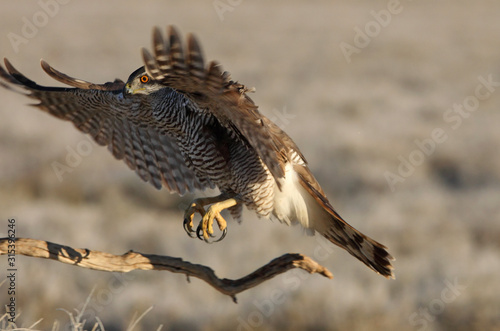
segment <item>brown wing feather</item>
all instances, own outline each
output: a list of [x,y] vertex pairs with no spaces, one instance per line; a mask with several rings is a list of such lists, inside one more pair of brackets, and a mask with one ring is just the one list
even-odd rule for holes
[[266,116],[262,115],[261,121],[263,126],[265,127],[269,134],[277,150],[288,159],[291,159],[292,154],[296,153],[303,163],[307,165],[307,161],[293,140],[289,137],[287,133],[285,132],[277,125],[268,118]]
[[259,156],[276,179],[283,177],[285,156],[278,151],[270,133],[261,120],[262,116],[253,102],[246,94],[249,90],[243,85],[230,80],[229,74],[221,71],[219,66],[214,62],[209,63],[206,68],[199,43],[193,35],[188,35],[186,51],[182,46],[179,34],[175,28],[169,26],[168,33],[168,42],[166,42],[158,28],[153,31],[153,46],[154,56],[143,48],[143,54],[146,70],[155,80],[185,95],[196,103],[200,109],[211,111],[223,126],[242,135]]
[[198,179],[194,173],[186,166],[185,161],[175,141],[170,137],[160,133],[145,123],[141,123],[137,116],[127,116],[140,107],[144,107],[144,99],[131,97],[124,99],[121,94],[124,83],[120,80],[100,85],[73,78],[54,69],[42,60],[41,64],[43,69],[53,78],[75,88],[65,88],[40,86],[23,75],[5,59],[6,70],[0,65],[0,78],[3,79],[2,85],[11,89],[9,84],[23,88],[17,92],[27,91],[29,97],[40,101],[35,106],[61,119],[73,122],[77,129],[92,136],[99,145],[106,145],[115,158],[121,159],[145,181],[150,183],[158,189],[164,186],[171,191],[181,194],[198,189],[203,189],[215,186],[206,179]]
[[114,91],[123,89],[125,83],[121,80],[116,78],[114,82],[108,82],[104,84],[96,84],[79,79],[74,78],[67,75],[57,70],[50,66],[47,62],[42,59],[41,62],[42,69],[50,76],[54,79],[60,82],[73,87],[83,89],[92,89],[108,91]]

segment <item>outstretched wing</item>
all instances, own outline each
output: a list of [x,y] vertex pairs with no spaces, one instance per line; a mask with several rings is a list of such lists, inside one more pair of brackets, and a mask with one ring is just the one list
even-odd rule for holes
[[222,125],[245,139],[271,172],[275,179],[283,178],[284,174],[284,166],[287,156],[276,143],[277,136],[273,137],[267,124],[267,120],[261,115],[254,103],[246,94],[249,90],[243,85],[229,79],[229,73],[221,71],[220,67],[217,63],[212,61],[205,67],[200,45],[194,36],[190,34],[187,38],[187,47],[184,52],[179,35],[175,28],[171,26],[168,29],[168,41],[164,40],[160,31],[156,27],[153,33],[153,42],[154,56],[143,48],[143,56],[147,72],[158,82],[167,86],[186,96],[196,103],[200,109],[204,109],[212,113]]
[[[74,88],[49,87],[41,86],[30,80],[18,71],[5,59],[6,70],[0,65],[0,84],[5,87],[20,93],[24,90],[27,96],[41,102],[33,105],[61,119],[73,122],[77,129],[88,134],[100,145],[106,145],[112,154],[118,159],[122,160],[144,180],[159,189],[164,186],[172,192],[176,192],[180,194],[213,186],[207,179],[200,179],[186,166],[185,161],[174,139],[141,122],[141,118],[133,114],[139,114],[138,110],[148,106],[146,98],[139,96],[123,97],[122,90],[125,82],[118,80],[103,84],[95,84],[78,79],[72,78],[56,70],[42,60],[41,65],[45,72],[55,79]],[[21,86],[22,90],[14,89],[13,86]]]

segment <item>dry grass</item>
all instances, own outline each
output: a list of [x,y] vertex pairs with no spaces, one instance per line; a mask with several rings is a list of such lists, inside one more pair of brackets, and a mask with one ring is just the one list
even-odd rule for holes
[[[176,24],[183,33],[196,32],[209,59],[218,59],[236,80],[257,88],[254,99],[265,114],[289,113],[284,129],[298,142],[335,207],[354,226],[387,245],[396,259],[396,281],[383,279],[337,248],[321,262],[336,275],[333,281],[319,279],[303,273],[288,273],[238,297],[238,306],[195,279],[189,285],[183,276],[162,273],[140,272],[118,275],[75,268],[49,261],[18,257],[17,299],[23,313],[17,325],[27,327],[44,318],[36,327],[48,331],[56,320],[63,326],[70,320],[60,308],[81,310],[91,288],[96,288],[85,310],[88,325],[94,325],[98,316],[107,330],[125,330],[133,314],[153,307],[134,330],[155,330],[162,324],[165,330],[267,330],[282,329],[375,330],[499,330],[500,216],[500,133],[500,90],[494,92],[454,130],[442,114],[474,93],[481,76],[500,81],[500,48],[498,44],[500,2],[494,1],[459,2],[449,1],[401,1],[402,11],[347,64],[338,44],[353,43],[355,25],[361,27],[373,19],[369,11],[387,8],[387,1],[256,2],[244,1],[220,21],[212,2],[151,1],[147,4],[116,1],[69,2],[16,53],[6,37],[9,32],[21,33],[24,18],[31,19],[40,9],[38,2],[19,1],[0,4],[0,53],[36,82],[52,84],[39,67],[39,57],[72,76],[98,82],[126,77],[141,64],[139,47],[149,45],[152,25]],[[301,235],[300,230],[247,216],[241,226],[230,221],[228,237],[221,243],[209,246],[184,235],[181,210],[193,196],[180,198],[147,186],[122,164],[114,160],[104,148],[95,147],[61,183],[50,168],[53,161],[65,162],[68,147],[74,149],[84,138],[72,127],[24,105],[27,100],[2,89],[0,93],[0,235],[5,234],[7,217],[16,217],[18,235],[120,254],[132,249],[147,253],[166,254],[209,265],[222,277],[235,278],[286,252],[300,252],[311,256],[323,241]],[[448,137],[392,192],[384,176],[385,171],[397,172],[399,155],[407,159],[417,147],[414,141],[428,139],[435,128],[441,128]]]
[[[60,322],[56,320],[53,324],[51,330],[54,331],[64,330],[79,331],[106,331],[106,330],[101,320],[98,316],[92,316],[92,321],[88,322],[84,317],[87,312],[86,311],[94,293],[94,289],[92,289],[81,309],[76,309],[72,312],[62,308],[57,309],[66,314],[69,321],[67,324],[61,327]],[[11,317],[8,310],[4,315],[0,316],[0,330],[10,330],[14,331],[29,330],[38,330],[37,326],[44,320],[42,318],[27,327],[17,327],[18,320],[21,320],[22,313],[18,312],[15,317]],[[133,331],[140,322],[154,307],[150,307],[138,316],[135,312],[126,330],[127,331]],[[164,327],[161,324],[155,331],[159,331]],[[3,281],[0,285],[0,289],[4,283]],[[90,324],[91,329],[87,329]]]

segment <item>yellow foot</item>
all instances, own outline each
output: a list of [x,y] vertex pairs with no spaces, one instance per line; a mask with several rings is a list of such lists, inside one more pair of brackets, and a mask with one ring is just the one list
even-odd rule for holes
[[[194,232],[198,238],[210,243],[209,238],[214,237],[213,222],[215,219],[222,234],[220,238],[214,241],[215,242],[221,241],[227,235],[227,223],[220,213],[223,210],[232,207],[241,201],[233,196],[229,198],[227,194],[221,194],[220,196],[214,197],[195,199],[190,205],[190,206],[186,211],[184,215],[184,228],[190,237],[194,237]],[[199,224],[196,231],[193,231],[193,220],[195,212],[197,212],[203,217]],[[214,204],[205,211],[204,206],[209,204]]]
[[189,208],[185,211],[184,216],[184,224],[183,222],[184,229],[189,236],[193,238],[196,236],[192,235],[196,232],[193,229],[193,223],[194,215],[197,211],[203,217],[205,214],[204,205],[208,204],[211,202],[206,202],[205,199],[201,198],[200,199],[196,199],[192,201]]

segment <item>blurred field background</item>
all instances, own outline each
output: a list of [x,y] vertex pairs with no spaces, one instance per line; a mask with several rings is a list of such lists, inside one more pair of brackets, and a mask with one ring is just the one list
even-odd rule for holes
[[[37,328],[49,331],[56,320],[62,328],[69,322],[67,314],[56,308],[80,309],[93,288],[94,292],[87,309],[88,330],[99,316],[107,330],[124,330],[135,315],[152,308],[134,330],[204,330],[500,330],[500,90],[498,86],[458,123],[443,119],[444,113],[476,93],[480,76],[500,83],[500,1],[400,1],[398,13],[377,30],[373,14],[388,9],[388,1],[146,1],[68,1],[44,22],[41,2],[19,0],[0,3],[0,56],[8,57],[19,70],[40,84],[59,85],[43,73],[38,62],[42,57],[54,67],[74,77],[100,83],[119,77],[124,80],[141,64],[140,47],[150,47],[152,26],[176,25],[184,35],[193,31],[202,42],[206,58],[219,60],[235,79],[258,90],[252,97],[268,117],[275,118],[296,141],[336,209],[355,227],[388,246],[395,258],[396,280],[383,279],[336,246],[325,256],[315,256],[336,275],[332,281],[302,272],[288,272],[238,296],[238,305],[195,278],[188,284],[184,276],[165,272],[135,272],[119,275],[83,269],[51,261],[18,256],[17,301],[21,314],[16,325],[26,327],[43,317]],[[248,212],[242,225],[230,220],[226,240],[212,246],[187,237],[182,228],[182,211],[194,196],[177,197],[144,184],[124,163],[114,160],[105,148],[94,145],[72,172],[64,174],[61,182],[52,169],[53,162],[65,163],[68,152],[88,140],[70,125],[26,105],[28,99],[0,88],[0,236],[6,236],[8,217],[16,217],[17,235],[118,254],[131,250],[173,256],[212,267],[220,277],[239,278],[283,253],[298,252],[314,257],[327,241],[303,235],[299,229],[258,219]],[[427,141],[438,128],[447,138],[391,188],[384,174],[398,174],[399,160],[420,155],[415,140]],[[340,46],[343,42],[354,46],[356,30],[371,27],[370,43],[346,60]],[[31,21],[40,18],[38,31],[15,49],[9,39],[9,32],[21,36],[26,20]],[[7,304],[6,287],[0,287],[0,304]],[[6,274],[6,257],[0,257],[1,274]]]

